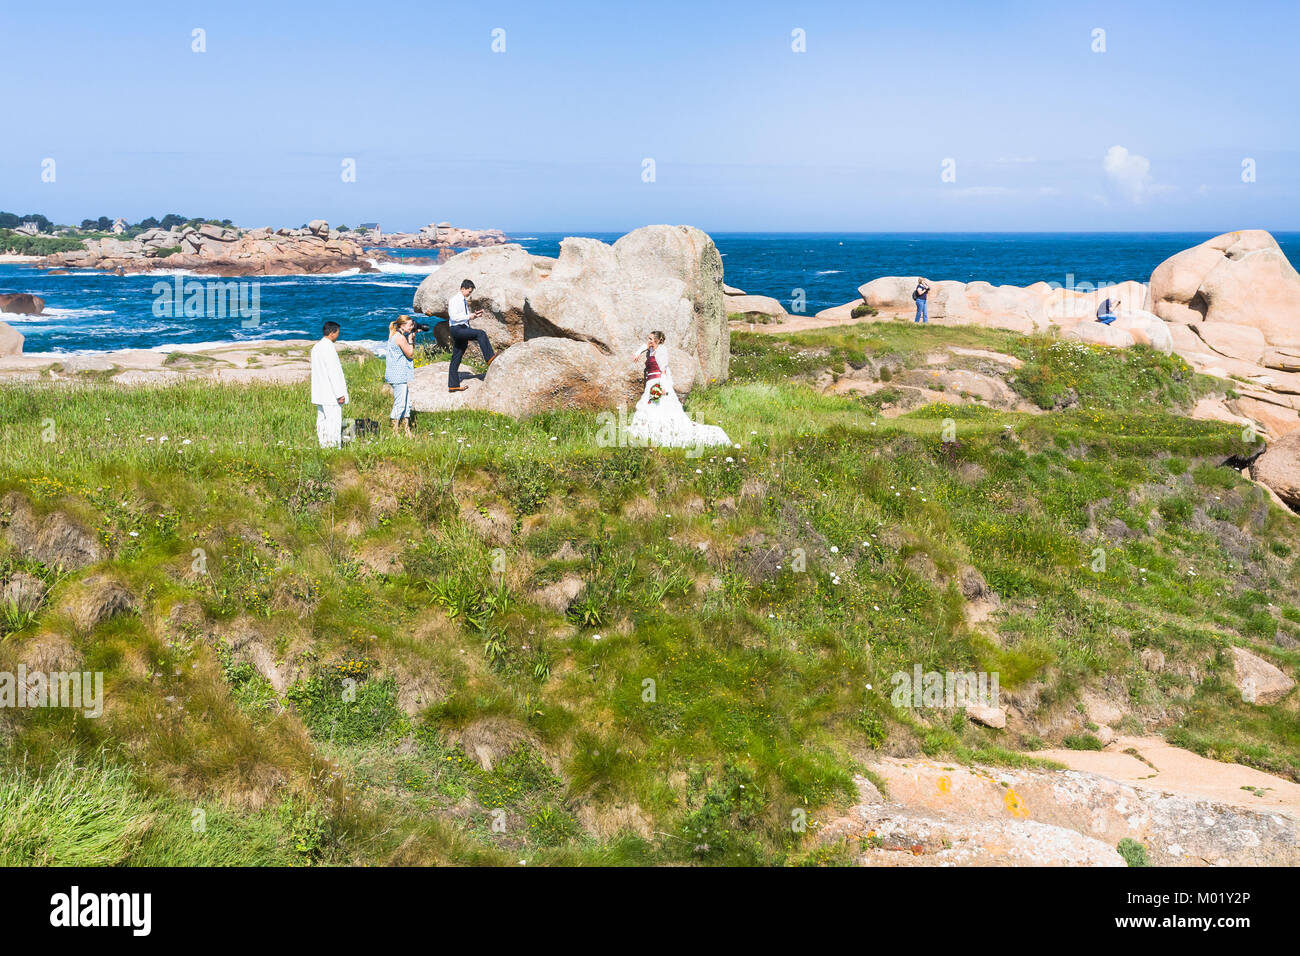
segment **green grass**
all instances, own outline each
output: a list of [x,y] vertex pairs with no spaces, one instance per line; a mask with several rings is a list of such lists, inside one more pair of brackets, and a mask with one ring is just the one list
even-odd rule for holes
[[[95,533],[141,610],[106,621],[76,644],[85,667],[105,671],[106,709],[98,721],[55,709],[12,715],[7,761],[18,768],[0,823],[13,835],[57,805],[105,808],[75,815],[47,851],[11,836],[4,860],[212,863],[834,863],[789,826],[797,808],[814,824],[854,798],[853,778],[882,750],[1009,766],[1043,766],[1026,750],[1092,742],[1068,720],[1085,688],[1118,688],[1139,726],[1197,750],[1300,779],[1300,728],[1291,705],[1245,706],[1231,684],[1224,649],[1241,643],[1293,672],[1300,659],[1273,635],[1300,635],[1300,543],[1295,524],[1222,460],[1243,450],[1237,429],[1180,416],[1204,385],[1157,352],[1061,349],[1053,339],[985,330],[877,323],[785,336],[733,334],[732,381],[689,396],[698,419],[723,424],[739,446],[690,459],[682,452],[598,447],[594,413],[549,413],[521,422],[481,413],[417,416],[414,442],[384,436],[335,452],[318,450],[305,387],[180,385],[131,391],[105,384],[0,386],[0,491],[25,494],[38,512],[64,511]],[[914,368],[938,344],[1009,351],[1026,361],[1013,386],[1040,407],[1069,393],[1071,409],[1035,416],[939,404],[887,421],[870,402],[818,393],[805,382],[868,361]],[[922,670],[998,670],[1004,695],[1031,692],[1035,702],[1025,734],[981,728],[953,711],[897,710],[889,703],[890,674]],[[1,612],[0,666],[11,667],[41,633],[62,627],[61,597],[83,577],[35,567],[0,544],[0,568],[40,571],[53,590],[35,615]],[[345,361],[355,416],[383,419],[382,361]],[[965,624],[958,581],[972,566],[1002,598],[999,612],[979,628]],[[561,609],[543,605],[537,593],[573,575],[579,595]],[[1147,647],[1165,654],[1160,673],[1139,663]],[[194,840],[192,809],[206,811],[207,838]]]

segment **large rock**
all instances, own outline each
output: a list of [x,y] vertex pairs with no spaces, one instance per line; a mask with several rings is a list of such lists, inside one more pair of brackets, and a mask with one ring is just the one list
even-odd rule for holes
[[24,342],[24,336],[11,326],[6,323],[0,322],[0,357],[18,355],[22,353]]
[[1188,326],[1210,349],[1226,356],[1255,364],[1262,364],[1265,353],[1268,349],[1268,344],[1262,332],[1253,326],[1232,324],[1220,322],[1212,323],[1202,322]]
[[554,407],[608,409],[634,397],[640,378],[633,356],[651,330],[663,331],[668,341],[665,353],[677,392],[685,394],[696,384],[725,381],[729,368],[729,335],[723,298],[721,257],[711,239],[697,228],[681,226],[649,226],[627,234],[611,245],[589,238],[565,238],[558,259],[533,256],[511,245],[459,253],[420,284],[413,307],[423,314],[445,315],[447,300],[465,277],[477,282],[471,305],[491,312],[476,324],[507,344],[479,387],[446,398],[438,393],[437,373],[430,371],[416,378],[431,381],[412,392],[415,410],[451,407],[478,408],[523,416]]
[[13,314],[34,315],[40,315],[43,311],[45,304],[45,300],[38,296],[24,293],[0,295],[0,312]]
[[1251,466],[1251,477],[1268,487],[1293,509],[1300,510],[1300,430],[1293,428],[1276,441],[1270,444],[1265,451]]
[[1048,318],[1063,325],[1070,321],[1095,320],[1098,309],[1102,302],[1109,299],[1113,310],[1142,311],[1147,307],[1148,291],[1143,283],[1133,280],[1101,287],[1095,290],[1075,288],[1063,288],[1051,290],[1045,296],[1043,306]]
[[1300,429],[1300,420],[1295,409],[1276,401],[1274,393],[1260,392],[1253,395],[1241,395],[1226,402],[1227,407],[1238,415],[1247,419],[1255,425],[1260,433],[1270,440],[1277,440]]
[[775,298],[759,295],[725,295],[725,307],[728,317],[739,315],[745,317],[752,315],[758,315],[776,319],[784,318],[787,314],[782,304]]
[[461,393],[448,392],[448,363],[436,363],[416,369],[411,388],[412,407],[417,411],[436,412],[464,409],[488,411],[520,418],[551,409],[612,410],[621,405],[632,406],[642,383],[637,367],[631,362],[612,362],[593,344],[550,337],[527,340],[502,352],[483,377],[472,376],[462,367],[460,384],[467,389]]
[[[1049,320],[1042,304],[1049,288],[1045,282],[1028,287],[996,286],[980,281],[968,283],[951,280],[932,281],[927,301],[927,318],[932,324],[949,325],[970,324],[1027,333],[1046,328]],[[878,315],[865,317],[864,321],[888,321],[898,317],[913,318],[917,304],[911,297],[917,278],[890,276],[876,279],[859,287],[863,303],[877,310]]]
[[1136,344],[1148,345],[1166,354],[1171,353],[1175,347],[1169,325],[1152,313],[1141,310],[1121,310],[1111,327],[1128,332]]
[[1261,230],[1246,230],[1221,235],[1166,260],[1152,273],[1150,287],[1152,310],[1164,320],[1185,323],[1230,323],[1257,328],[1272,346],[1300,346],[1300,276],[1268,232]]
[[872,280],[859,287],[859,293],[866,304],[880,311],[895,311],[913,309],[915,304],[910,295],[916,286],[916,277],[885,276]]
[[1277,667],[1245,649],[1233,646],[1232,650],[1235,683],[1247,703],[1267,705],[1279,702],[1294,688],[1295,682]]
[[501,349],[529,338],[551,333],[534,315],[531,322],[526,322],[526,304],[530,291],[550,275],[556,264],[556,259],[530,254],[515,243],[463,252],[450,259],[421,282],[415,296],[413,307],[417,313],[444,318],[448,317],[448,302],[466,278],[474,282],[476,287],[471,297],[471,308],[485,310],[484,317],[472,323],[487,332],[494,348]]
[[1120,348],[1133,346],[1137,342],[1129,331],[1094,321],[1082,321],[1061,333],[1063,338],[1091,344]]

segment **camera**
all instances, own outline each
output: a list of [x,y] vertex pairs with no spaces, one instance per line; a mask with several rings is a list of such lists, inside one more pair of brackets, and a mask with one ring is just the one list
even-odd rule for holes
[[419,322],[415,322],[414,328],[416,332],[426,332],[430,331],[431,327],[430,325]]

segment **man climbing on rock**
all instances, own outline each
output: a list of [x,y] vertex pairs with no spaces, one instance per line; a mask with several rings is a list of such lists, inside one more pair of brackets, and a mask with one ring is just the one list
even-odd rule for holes
[[461,284],[459,292],[451,296],[448,307],[449,321],[449,334],[452,344],[452,356],[449,368],[449,392],[465,391],[465,386],[460,385],[459,366],[469,342],[477,342],[484,359],[490,365],[495,356],[486,332],[470,327],[470,319],[484,315],[481,309],[470,312],[469,297],[476,285],[467,278]]

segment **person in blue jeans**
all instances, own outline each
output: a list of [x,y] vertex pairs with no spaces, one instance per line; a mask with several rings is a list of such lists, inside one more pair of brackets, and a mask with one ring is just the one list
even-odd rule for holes
[[470,311],[469,296],[476,286],[470,279],[464,279],[459,291],[450,297],[448,306],[449,322],[448,330],[452,345],[452,354],[449,370],[449,392],[465,391],[466,387],[459,384],[459,367],[467,346],[472,342],[476,342],[485,361],[490,366],[495,356],[486,331],[472,328],[469,324],[471,318],[483,316],[483,309]]
[[400,423],[405,436],[411,437],[410,415],[411,411],[410,396],[410,386],[413,376],[413,344],[416,328],[415,320],[407,314],[390,323],[386,354],[385,382],[392,388],[394,400],[390,416],[394,435],[398,433]]
[[927,303],[927,298],[930,287],[924,278],[918,278],[917,285],[913,293],[913,298],[916,303],[916,313],[913,321],[928,324]]
[[1115,313],[1121,304],[1121,300],[1117,299],[1113,301],[1108,298],[1101,302],[1097,310],[1096,319],[1100,323],[1108,325],[1114,322],[1117,317]]

